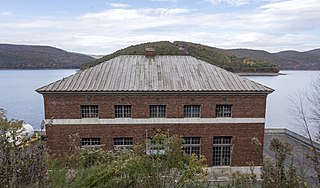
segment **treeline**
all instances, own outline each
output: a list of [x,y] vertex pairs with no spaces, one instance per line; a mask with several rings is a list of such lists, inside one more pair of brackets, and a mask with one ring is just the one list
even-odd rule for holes
[[276,65],[282,70],[320,70],[320,49],[316,49],[303,52],[293,51],[294,50],[288,51],[283,51],[276,53],[270,53],[266,51],[261,50],[243,49],[229,49],[231,50],[226,50],[226,52],[239,57],[255,59],[257,60],[264,61],[272,63]]
[[273,64],[263,61],[255,60],[248,58],[231,55],[223,50],[213,47],[187,42],[180,41],[176,41],[172,43],[168,41],[163,41],[159,42],[145,43],[131,46],[117,51],[111,54],[105,56],[92,62],[82,65],[80,69],[84,69],[98,64],[109,60],[117,56],[122,55],[145,55],[145,48],[155,48],[156,55],[189,55],[220,67],[233,72],[278,72],[279,70],[277,66]]
[[68,68],[79,69],[81,64],[87,63],[95,59],[86,55],[75,53],[68,52],[57,48],[46,46],[17,45],[7,44],[0,44],[0,69],[59,69]]

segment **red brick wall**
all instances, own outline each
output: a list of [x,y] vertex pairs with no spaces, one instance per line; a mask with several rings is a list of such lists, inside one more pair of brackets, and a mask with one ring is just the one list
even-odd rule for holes
[[149,118],[149,105],[167,105],[167,118],[183,118],[183,109],[184,105],[201,105],[201,118],[215,118],[215,108],[216,104],[232,104],[232,117],[237,118],[250,118],[265,117],[266,95],[252,95],[246,96],[242,95],[224,96],[215,95],[211,96],[189,96],[185,95],[165,96],[153,96],[143,95],[121,96],[99,95],[44,95],[45,108],[45,118],[48,119],[52,118],[57,119],[76,119],[80,118],[80,105],[86,105],[88,104],[99,105],[99,118],[114,118],[114,105],[123,104],[128,104],[132,105],[132,118]]
[[[264,132],[264,124],[182,124],[166,125],[163,124],[159,125],[55,125],[46,128],[48,139],[47,143],[50,149],[56,153],[62,153],[68,150],[68,135],[78,133],[80,137],[100,137],[105,149],[113,149],[113,137],[134,137],[134,144],[143,143],[146,138],[146,131],[151,134],[155,130],[160,128],[164,130],[169,130],[170,135],[176,135],[194,137],[201,137],[201,152],[207,159],[208,166],[212,165],[213,136],[233,136],[232,166],[248,166],[248,162],[254,162],[255,166],[261,164]],[[167,118],[183,118],[183,105],[201,105],[201,118],[215,118],[215,106],[218,104],[232,104],[232,117],[237,118],[261,118],[265,117],[266,95],[230,95],[224,96],[218,95],[206,96],[174,95],[168,96],[142,95],[122,96],[100,95],[44,95],[45,111],[45,119],[80,119],[80,105],[85,105],[90,104],[99,105],[99,118],[114,118],[114,105],[124,104],[128,104],[132,105],[132,118],[149,118],[149,105],[167,105]],[[251,143],[252,137],[256,137],[262,143],[259,153]]]
[[[54,125],[46,128],[47,135],[48,137],[47,144],[54,153],[60,154],[68,151],[69,135],[78,133],[79,137],[97,137],[101,138],[101,142],[106,150],[113,150],[113,138],[118,137],[133,137],[134,141],[134,144],[144,144],[147,135],[152,135],[158,129],[169,132],[169,135],[173,136],[173,135],[189,137],[201,137],[201,154],[206,157],[208,166],[212,166],[213,142],[213,136],[232,136],[233,145],[231,166],[248,166],[248,162],[254,162],[255,165],[260,165],[262,160],[262,150],[264,134],[264,124],[186,124],[188,125],[180,124],[176,124],[174,125]],[[261,143],[260,152],[252,145],[251,140],[255,136]]]

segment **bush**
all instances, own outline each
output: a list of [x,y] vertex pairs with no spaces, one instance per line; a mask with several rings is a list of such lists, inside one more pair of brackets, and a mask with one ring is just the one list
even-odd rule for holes
[[152,140],[162,144],[158,147],[165,148],[165,154],[161,153],[154,153],[150,155],[146,155],[145,147],[141,145],[136,145],[132,150],[128,149],[123,149],[111,151],[105,151],[98,148],[80,148],[75,143],[79,140],[76,136],[70,137],[72,142],[74,142],[74,146],[71,150],[73,153],[63,159],[50,160],[49,171],[49,181],[48,185],[51,187],[147,187],[188,187],[201,186],[206,183],[206,172],[204,169],[204,157],[200,157],[193,155],[186,155],[182,149],[182,139],[175,137],[168,137],[160,133],[154,136]]
[[29,139],[25,139],[21,136],[21,132],[24,130],[22,121],[14,120],[9,120],[5,117],[4,110],[0,109],[0,177],[0,184],[4,187],[42,187],[46,180],[46,164],[44,159],[46,158],[46,153],[43,140],[38,140],[32,141]]

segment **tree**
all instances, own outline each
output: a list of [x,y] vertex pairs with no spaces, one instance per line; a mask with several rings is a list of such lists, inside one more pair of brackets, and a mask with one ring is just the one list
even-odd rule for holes
[[[293,163],[294,158],[293,151],[293,146],[286,142],[284,142],[277,138],[271,140],[269,148],[274,154],[273,160],[267,157],[264,160],[262,171],[263,187],[286,188],[297,187],[303,187],[299,177],[297,176],[296,168]],[[289,163],[289,167],[286,167],[285,163]]]
[[[310,147],[310,152],[306,155],[312,161],[314,168],[318,175],[318,181],[320,184],[320,156],[319,149],[316,142],[320,140],[320,82],[320,74],[315,80],[313,80],[309,89],[302,93],[297,94],[295,98],[291,100],[292,105],[291,113],[294,119],[296,124],[300,127],[302,127],[309,141]],[[312,132],[316,132],[315,134]]]

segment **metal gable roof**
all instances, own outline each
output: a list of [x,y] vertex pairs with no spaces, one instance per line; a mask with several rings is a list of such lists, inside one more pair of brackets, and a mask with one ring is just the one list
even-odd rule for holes
[[147,58],[142,55],[122,55],[90,68],[37,89],[37,92],[41,93],[78,92],[165,92],[243,92],[269,93],[274,90],[265,86],[232,73],[208,63],[190,56],[156,56],[153,58]]

